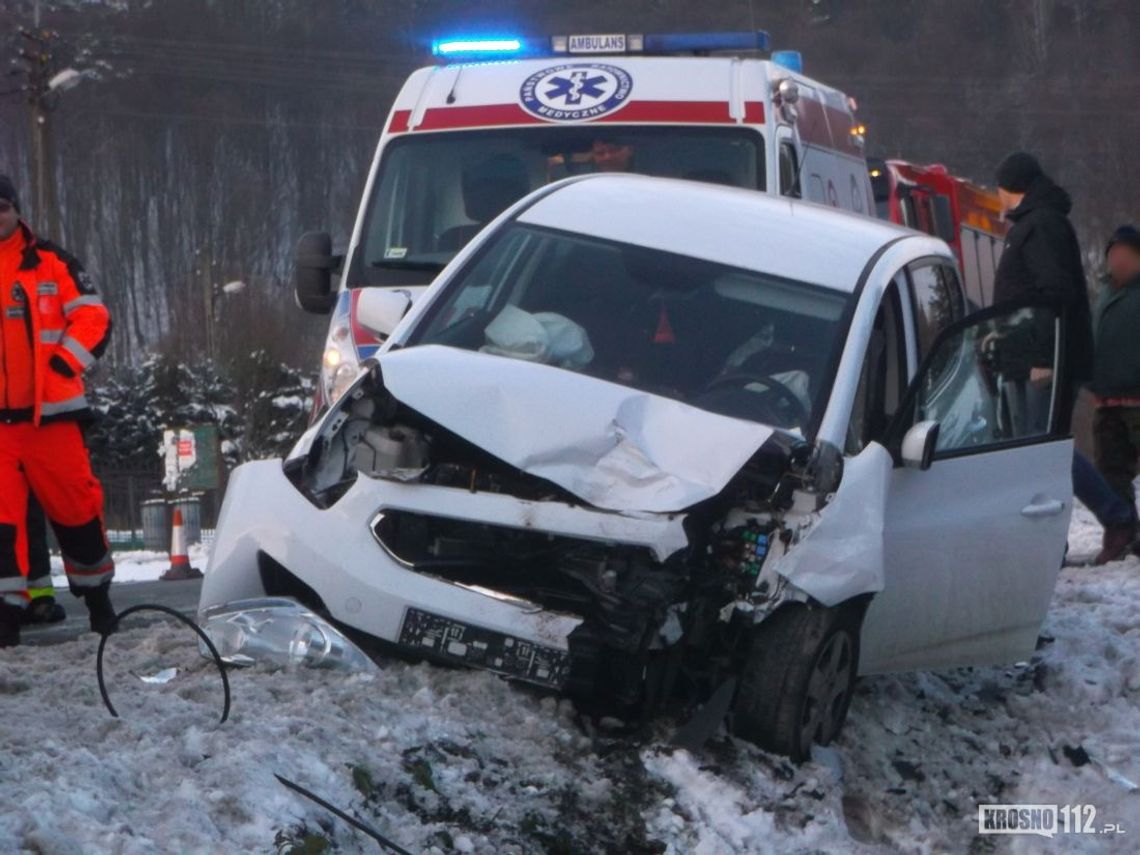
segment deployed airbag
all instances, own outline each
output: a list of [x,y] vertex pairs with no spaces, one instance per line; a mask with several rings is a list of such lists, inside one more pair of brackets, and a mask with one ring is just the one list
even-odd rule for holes
[[508,304],[487,327],[485,333],[487,344],[482,348],[483,352],[547,364],[553,364],[570,369],[582,368],[593,360],[594,352],[585,328],[564,316],[553,312],[530,313]]

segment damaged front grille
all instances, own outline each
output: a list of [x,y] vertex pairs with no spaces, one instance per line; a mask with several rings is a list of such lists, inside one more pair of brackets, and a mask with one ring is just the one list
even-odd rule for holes
[[671,567],[655,560],[648,548],[604,543],[542,532],[389,509],[379,514],[373,523],[373,532],[379,543],[393,558],[410,569],[455,583],[525,600],[550,610],[597,619],[628,644],[637,646],[650,616],[659,614],[677,595],[684,581]]

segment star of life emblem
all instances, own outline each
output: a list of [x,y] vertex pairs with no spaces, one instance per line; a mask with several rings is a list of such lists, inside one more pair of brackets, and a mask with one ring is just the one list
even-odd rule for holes
[[543,119],[559,122],[584,121],[594,119],[618,109],[627,102],[632,88],[632,78],[625,70],[612,65],[588,63],[569,63],[548,68],[529,76],[520,89],[521,103],[526,110]]

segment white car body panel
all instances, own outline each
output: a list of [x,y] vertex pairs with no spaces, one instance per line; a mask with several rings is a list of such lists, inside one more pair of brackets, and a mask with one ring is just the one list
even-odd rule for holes
[[893,464],[890,454],[880,445],[872,443],[859,455],[848,460],[842,482],[833,500],[820,512],[818,521],[811,525],[807,533],[774,567],[775,571],[801,590],[825,605],[834,606],[861,594],[881,592],[885,586],[884,536],[887,493]]
[[[545,612],[521,601],[489,595],[407,569],[384,552],[368,526],[384,508],[414,510],[452,508],[452,513],[482,513],[500,522],[514,517],[525,524],[528,504],[498,495],[488,504],[469,494],[464,508],[464,490],[423,489],[361,477],[335,507],[320,512],[286,479],[279,461],[257,461],[240,466],[232,475],[217,529],[218,533],[203,584],[200,609],[233,601],[265,596],[257,572],[257,554],[260,550],[310,583],[317,581],[321,597],[332,617],[385,641],[396,641],[407,607],[429,605],[432,612],[558,649],[566,648],[566,637],[581,621],[576,617]],[[646,521],[623,523],[615,516],[597,514],[592,534],[601,539],[649,538],[675,543],[676,534]],[[552,529],[588,529],[589,511],[569,512],[564,505],[562,513],[545,510],[537,519]],[[242,568],[245,572],[225,572],[231,568]],[[411,502],[400,501],[411,493]]]
[[[1071,488],[1072,441],[1067,439],[935,461],[926,472],[900,467],[891,472],[886,509],[889,524],[885,530],[885,586],[871,603],[864,626],[861,670],[867,673],[1014,661],[1032,652],[1059,573],[1072,507]],[[1056,513],[1029,517],[1026,509],[1055,501]]]
[[[693,182],[626,175],[608,176],[605,181],[576,180],[534,202],[518,215],[518,221],[657,249],[806,282],[848,293],[852,292],[868,259],[883,243],[908,232],[885,222],[850,214],[837,217],[833,209],[733,188],[702,184],[694,193]],[[789,243],[800,239],[808,231],[827,252],[788,252]],[[646,204],[644,190],[653,184],[654,204]]]
[[[557,484],[594,507],[625,512],[677,512],[719,493],[750,457],[774,434],[770,427],[711,413],[685,404],[550,366],[432,345],[385,353],[380,358],[385,387],[401,402],[514,467]],[[438,395],[440,377],[447,377],[447,394]],[[709,455],[705,442],[718,450]]]

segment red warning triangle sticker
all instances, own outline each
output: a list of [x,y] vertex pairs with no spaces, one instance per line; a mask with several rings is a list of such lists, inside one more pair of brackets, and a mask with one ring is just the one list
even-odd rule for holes
[[655,344],[672,344],[676,342],[676,338],[668,317],[663,302],[660,307],[659,318],[657,328],[653,340]]

